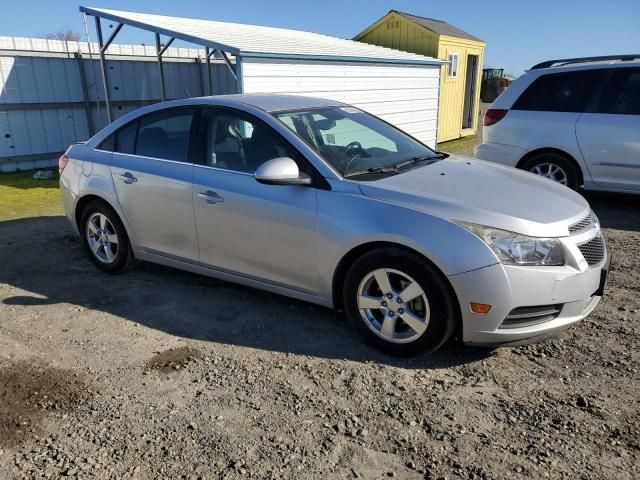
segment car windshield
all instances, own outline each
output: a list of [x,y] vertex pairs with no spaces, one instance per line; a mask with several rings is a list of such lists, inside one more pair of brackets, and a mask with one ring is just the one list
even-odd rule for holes
[[373,179],[382,176],[400,173],[417,165],[424,165],[446,157],[446,155],[438,153],[378,118],[353,107],[344,106],[280,112],[273,114],[282,122],[311,146],[344,177],[356,177]]

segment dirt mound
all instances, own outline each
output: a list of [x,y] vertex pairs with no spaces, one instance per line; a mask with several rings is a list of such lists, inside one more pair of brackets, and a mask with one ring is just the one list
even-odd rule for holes
[[155,355],[148,363],[149,368],[166,373],[186,367],[189,363],[203,358],[203,353],[194,348],[186,347],[177,348],[166,350]]
[[53,411],[65,413],[69,412],[89,398],[90,393],[83,379],[71,370],[58,369],[35,362],[19,362],[0,368],[0,446],[12,446],[22,443],[40,431],[40,424],[46,414]]

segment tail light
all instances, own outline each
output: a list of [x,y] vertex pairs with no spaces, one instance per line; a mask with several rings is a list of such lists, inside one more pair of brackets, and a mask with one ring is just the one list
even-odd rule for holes
[[490,126],[495,124],[505,117],[509,110],[503,109],[488,109],[484,117],[483,126]]
[[69,161],[69,158],[65,155],[67,154],[64,154],[59,157],[58,162],[58,169],[60,176],[67,165]]

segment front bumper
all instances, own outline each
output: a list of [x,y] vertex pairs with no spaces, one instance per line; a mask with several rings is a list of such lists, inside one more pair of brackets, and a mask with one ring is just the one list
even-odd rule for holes
[[[463,342],[478,345],[504,345],[530,343],[553,336],[587,316],[597,305],[603,294],[607,276],[609,262],[608,258],[599,265],[578,269],[570,266],[554,267],[522,267],[497,264],[461,274],[449,277],[459,299],[462,314],[463,328],[462,334]],[[559,313],[542,322],[516,327],[504,323],[510,313],[518,308],[554,305],[559,309]],[[493,306],[487,314],[473,313],[470,308],[470,302],[485,303]]]

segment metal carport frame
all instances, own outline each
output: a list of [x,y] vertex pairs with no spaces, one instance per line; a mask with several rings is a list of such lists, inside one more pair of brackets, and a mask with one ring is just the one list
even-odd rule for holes
[[[79,11],[95,18],[100,50],[100,60],[109,122],[111,119],[111,103],[105,57],[106,50],[124,24],[154,33],[162,100],[166,97],[162,61],[162,55],[173,41],[178,39],[204,47],[207,67],[208,93],[212,94],[210,58],[217,53],[225,63],[235,79],[238,93],[244,93],[242,58],[279,59],[277,60],[381,64],[412,66],[441,66],[444,61],[424,56],[309,32],[269,27],[147,14],[94,8],[81,6]],[[107,41],[103,40],[101,19],[117,22],[117,27]],[[161,34],[169,38],[168,44],[161,45]],[[229,56],[235,56],[235,68]]]
[[[89,7],[80,6],[80,13],[94,17],[99,49],[99,56],[102,80],[104,89],[107,119],[110,124],[112,122],[111,99],[106,63],[106,51],[125,24],[145,30],[153,32],[155,36],[156,53],[160,85],[161,99],[166,101],[166,90],[162,60],[162,56],[175,40],[179,39],[205,47],[205,53],[208,83],[208,91],[211,96],[213,91],[210,64],[211,56],[218,52],[238,83],[238,92],[242,93],[241,78],[238,74],[238,69],[240,58],[236,55],[240,53],[238,49],[214,42],[207,41],[184,33],[169,31],[160,27],[154,28],[141,23],[117,17]],[[101,18],[117,21],[117,26],[105,43],[104,41]],[[225,51],[237,56],[235,69]],[[161,33],[171,38],[163,46],[161,42]]]

